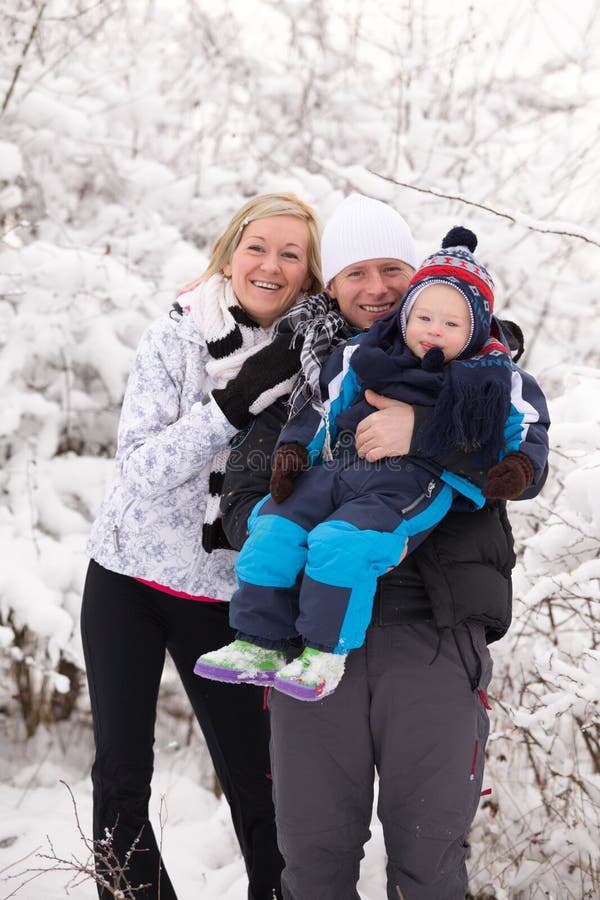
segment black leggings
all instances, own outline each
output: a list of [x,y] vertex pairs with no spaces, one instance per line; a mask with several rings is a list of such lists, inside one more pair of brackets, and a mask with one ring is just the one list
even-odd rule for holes
[[[105,829],[114,829],[114,849],[121,860],[141,830],[141,839],[129,862],[128,879],[132,886],[148,883],[153,886],[135,895],[146,900],[157,898],[160,869],[160,900],[176,900],[176,894],[163,864],[148,816],[148,806],[153,768],[153,748],[158,692],[167,649],[174,661],[205,738],[220,783],[228,802],[249,878],[248,900],[269,900],[280,895],[280,873],[284,863],[277,848],[270,779],[268,714],[263,708],[263,691],[251,685],[228,685],[194,676],[193,667],[197,656],[231,641],[235,635],[228,625],[228,604],[182,599],[148,587],[135,579],[108,571],[92,560],[88,569],[83,598],[81,629],[94,726],[96,756],[92,771],[94,810],[93,832],[95,841],[105,838]],[[110,896],[99,888],[101,899]]]

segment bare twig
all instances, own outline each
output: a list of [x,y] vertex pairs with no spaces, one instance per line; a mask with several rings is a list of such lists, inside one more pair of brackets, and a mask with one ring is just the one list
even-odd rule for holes
[[4,113],[9,103],[20,74],[24,61],[37,32],[41,20],[47,3],[43,2],[38,9],[38,13],[30,31],[28,38],[24,45],[21,53],[21,57],[13,73],[12,79],[6,94],[0,112],[0,116]]
[[600,238],[597,239],[581,232],[570,230],[572,226],[564,226],[550,227],[538,222],[529,222],[526,217],[515,215],[468,199],[462,196],[449,194],[429,188],[409,184],[371,170],[366,169],[372,174],[392,184],[440,198],[457,202],[480,209],[498,217],[504,218],[527,229],[535,232],[570,237],[580,240],[600,248]]
[[42,845],[40,845],[28,853],[24,856],[17,860],[0,869],[0,875],[2,875],[10,869],[24,862],[29,858],[37,853],[42,849]]
[[40,877],[46,871],[38,871],[29,869],[24,873],[20,874],[25,874],[28,872],[32,872],[31,876],[24,880],[12,891],[8,894],[3,897],[2,900],[9,900],[13,897],[26,885]]
[[98,0],[94,4],[69,15],[55,16],[48,16],[46,21],[56,21],[63,22],[71,20],[79,19],[86,15],[100,6],[104,4],[105,0]]
[[163,842],[164,830],[168,817],[168,810],[166,804],[164,795],[162,795],[160,801],[160,810],[159,814],[160,830],[159,855],[158,882],[158,900],[161,898],[161,885],[162,863]]
[[51,838],[46,836],[50,853],[35,853],[36,857],[49,864],[38,867],[30,867],[19,873],[7,877],[11,879],[18,878],[22,879],[20,884],[1,900],[8,900],[19,892],[25,885],[49,872],[65,872],[71,874],[70,886],[75,886],[88,879],[101,886],[108,895],[125,900],[135,900],[136,895],[153,886],[149,884],[131,885],[128,876],[129,863],[132,855],[137,852],[145,852],[144,848],[138,848],[141,831],[133,841],[123,860],[119,858],[113,847],[115,830],[118,826],[118,820],[112,830],[106,830],[106,837],[101,840],[93,840],[87,837],[82,828],[75,798],[69,785],[61,780],[70,795],[77,830],[89,856],[84,863],[74,855],[67,859],[60,857],[56,852]]

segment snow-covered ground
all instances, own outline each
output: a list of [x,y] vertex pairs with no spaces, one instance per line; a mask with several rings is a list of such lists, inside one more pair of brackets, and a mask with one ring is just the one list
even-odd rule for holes
[[[93,751],[88,732],[68,728],[52,734],[40,735],[31,748],[31,760],[14,761],[14,774],[0,785],[0,899],[15,896],[24,900],[58,900],[68,895],[80,900],[93,900],[98,896],[92,880],[73,872],[59,871],[57,862],[44,857],[53,856],[89,865],[89,848],[84,844],[83,835],[89,839],[91,827],[91,786],[89,771]],[[179,746],[173,741],[157,742],[151,814],[157,836],[162,832],[164,859],[179,896],[184,900],[247,900],[247,879],[225,800],[217,797],[212,789],[210,773],[198,758],[203,751],[202,741],[196,736],[190,746]],[[377,900],[385,895],[385,854],[380,823],[375,819],[363,863],[360,889],[363,900]],[[35,869],[49,869],[39,875]]]

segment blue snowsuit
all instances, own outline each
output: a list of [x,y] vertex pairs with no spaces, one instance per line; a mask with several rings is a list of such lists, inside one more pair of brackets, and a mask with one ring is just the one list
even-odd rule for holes
[[[398,564],[404,550],[413,551],[451,508],[464,510],[481,508],[486,503],[479,485],[428,458],[412,456],[388,458],[372,464],[357,456],[354,441],[355,425],[374,410],[363,400],[364,388],[352,366],[352,357],[364,335],[336,348],[321,371],[322,410],[307,404],[294,415],[282,431],[278,444],[297,443],[307,448],[311,467],[296,480],[293,494],[277,505],[268,494],[255,508],[248,521],[249,534],[235,566],[240,586],[231,599],[230,621],[240,637],[268,647],[284,648],[289,639],[301,634],[310,647],[342,654],[362,645],[370,621],[377,578]],[[535,483],[542,475],[547,460],[549,419],[545,399],[535,380],[503,354],[505,359],[488,363],[510,367],[511,394],[509,414],[504,423],[504,454],[523,451],[533,463]],[[440,386],[415,362],[406,379],[385,395],[413,404],[433,405]],[[481,463],[482,483],[488,467]]]

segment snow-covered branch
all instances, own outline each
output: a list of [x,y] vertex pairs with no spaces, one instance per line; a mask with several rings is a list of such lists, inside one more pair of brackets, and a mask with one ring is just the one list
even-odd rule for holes
[[368,169],[371,174],[395,185],[442,199],[456,202],[485,211],[497,217],[505,219],[526,229],[543,234],[551,234],[578,239],[600,248],[600,236],[587,229],[583,229],[571,223],[551,222],[543,220],[536,220],[521,213],[509,212],[467,198],[457,194],[451,194],[435,189],[414,184],[410,184],[372,170]]

